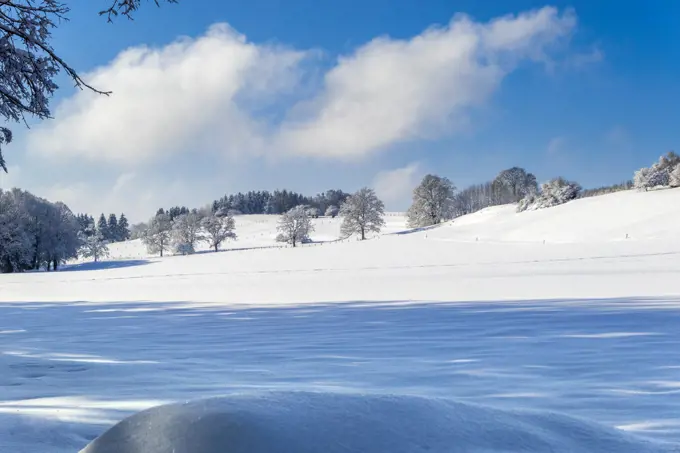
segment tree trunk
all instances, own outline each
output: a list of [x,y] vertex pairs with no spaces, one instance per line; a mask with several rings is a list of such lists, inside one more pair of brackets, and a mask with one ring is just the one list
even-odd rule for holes
[[215,252],[218,252],[218,244],[215,244],[214,247]]
[[51,261],[49,260],[47,261],[46,270],[48,272],[50,272],[51,268]]
[[53,262],[53,267],[54,271],[57,271],[58,269],[58,261],[56,258]]
[[361,227],[361,240],[365,240],[365,231],[364,227]]

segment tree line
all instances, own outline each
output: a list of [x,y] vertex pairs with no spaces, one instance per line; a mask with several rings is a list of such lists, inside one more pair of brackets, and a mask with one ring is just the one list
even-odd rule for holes
[[17,188],[7,191],[0,190],[0,273],[9,273],[43,269],[48,271],[57,270],[66,261],[80,257],[93,257],[97,260],[107,254],[107,243],[127,240],[129,236],[128,220],[123,213],[119,218],[114,214],[109,215],[108,219],[102,214],[97,225],[92,216],[85,214],[74,214],[66,204],[59,202],[54,203]]
[[[268,213],[280,215],[276,240],[294,246],[308,242],[315,227],[311,219],[323,215],[342,218],[341,237],[356,236],[363,241],[373,233],[379,233],[384,225],[384,205],[373,189],[365,187],[352,194],[333,189],[309,198],[287,190],[271,192],[255,191],[224,196],[202,209],[190,209],[180,206],[159,210],[148,222],[134,226],[135,237],[140,237],[151,253],[192,254],[202,241],[216,252],[226,240],[236,239],[234,216],[239,214]],[[578,183],[559,176],[539,185],[534,175],[517,166],[501,171],[493,180],[458,190],[448,178],[432,174],[425,175],[413,192],[412,203],[407,212],[407,223],[410,228],[428,227],[493,206],[514,203],[518,212],[545,208],[565,203],[575,199],[635,188],[641,190],[680,186],[680,156],[670,151],[652,165],[636,171],[633,180],[584,191]],[[125,214],[104,216],[103,212],[96,223],[92,216],[85,214],[74,215],[65,204],[50,202],[19,189],[0,191],[0,272],[12,272],[38,269],[57,270],[61,263],[79,256],[92,258],[96,261],[108,254],[107,243],[126,240],[132,235]]]
[[235,214],[283,214],[298,206],[304,206],[316,209],[320,216],[324,214],[330,209],[338,208],[351,195],[341,190],[332,189],[311,197],[283,189],[272,192],[266,191],[252,191],[226,195],[212,202],[211,206],[213,212],[231,212]]
[[127,241],[130,237],[130,225],[124,213],[118,217],[113,213],[109,214],[108,218],[103,212],[96,223],[93,216],[86,214],[77,214],[76,219],[79,225],[80,231],[87,236],[90,236],[96,232],[100,233],[103,240],[109,243]]

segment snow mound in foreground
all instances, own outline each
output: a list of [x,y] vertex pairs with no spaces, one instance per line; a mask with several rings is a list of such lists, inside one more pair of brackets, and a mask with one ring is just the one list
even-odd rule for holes
[[407,453],[423,452],[436,453],[549,452],[553,453],[568,452],[656,453],[678,451],[678,447],[642,440],[617,430],[555,414],[510,412],[442,400],[397,396],[369,396],[295,392],[231,396],[156,407],[123,420],[90,444],[80,453],[336,453]]

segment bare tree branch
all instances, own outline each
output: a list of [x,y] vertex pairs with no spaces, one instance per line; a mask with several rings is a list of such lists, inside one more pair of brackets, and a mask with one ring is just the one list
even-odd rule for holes
[[[59,0],[0,0],[0,116],[8,122],[24,122],[27,126],[26,114],[42,119],[50,118],[49,100],[58,88],[54,81],[59,72],[65,71],[79,89],[86,89],[101,95],[110,95],[111,91],[103,91],[92,86],[83,80],[77,71],[61,58],[51,45],[51,31],[62,21],[68,20],[69,7]],[[142,0],[105,0],[113,3],[99,15],[108,15],[108,21],[112,23],[112,18],[120,14],[132,19],[132,14],[141,7]],[[6,127],[0,127],[0,168],[6,172],[6,163],[2,155],[2,146],[12,142],[12,132]],[[160,2],[177,3],[178,0],[153,0],[156,5],[160,7]]]

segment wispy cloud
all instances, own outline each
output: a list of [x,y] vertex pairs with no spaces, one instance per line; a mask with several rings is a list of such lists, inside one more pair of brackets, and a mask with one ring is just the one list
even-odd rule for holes
[[616,125],[606,132],[605,137],[605,141],[609,144],[616,147],[621,147],[621,148],[630,146],[631,140],[630,135],[624,127],[620,125]]
[[548,144],[547,149],[547,154],[551,156],[555,156],[559,155],[564,152],[567,142],[566,137],[559,136],[551,139]]
[[422,174],[419,162],[414,162],[404,167],[390,170],[385,170],[378,173],[375,177],[372,183],[377,195],[385,202],[388,209],[393,209],[400,210],[407,206],[411,198],[413,190],[418,183]]

